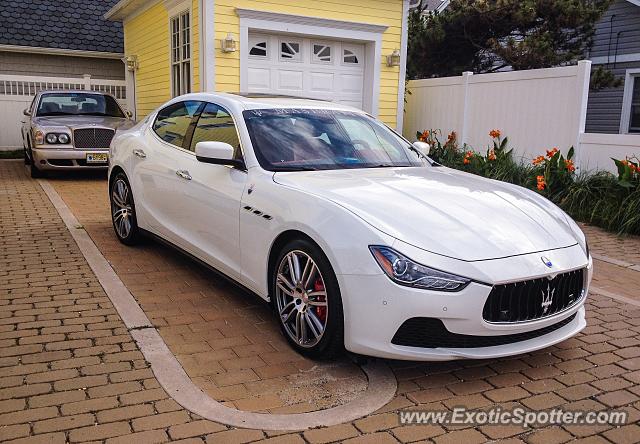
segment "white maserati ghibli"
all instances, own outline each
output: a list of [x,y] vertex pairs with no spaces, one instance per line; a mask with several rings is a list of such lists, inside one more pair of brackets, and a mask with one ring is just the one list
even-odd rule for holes
[[363,111],[332,103],[292,98],[201,93],[181,96],[168,102],[131,129],[116,136],[110,147],[109,190],[114,231],[121,242],[131,246],[144,234],[162,240],[270,302],[285,337],[297,351],[314,358],[329,358],[344,349],[363,355],[412,360],[444,360],[464,358],[489,358],[523,353],[553,345],[574,335],[586,326],[584,304],[592,274],[592,263],[584,234],[566,213],[533,191],[443,167],[428,158],[428,145],[412,144]]

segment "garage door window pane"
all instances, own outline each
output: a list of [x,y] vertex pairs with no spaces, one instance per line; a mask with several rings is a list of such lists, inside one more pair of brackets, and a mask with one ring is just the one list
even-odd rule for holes
[[192,138],[190,150],[195,152],[195,147],[198,142],[209,141],[215,141],[227,143],[233,147],[235,151],[234,158],[241,159],[242,157],[238,136],[234,122],[229,113],[223,108],[215,104],[209,103],[205,107],[199,119]]
[[291,60],[299,60],[300,56],[300,44],[296,42],[281,42],[281,58]]
[[251,49],[249,53],[252,56],[266,57],[267,55],[267,43],[268,42],[264,41],[263,42],[259,42],[254,45]]
[[345,63],[354,64],[358,64],[359,62],[357,55],[352,51],[344,48],[343,53],[343,62]]
[[331,62],[331,47],[327,45],[319,44],[313,44],[313,55],[314,61],[323,62]]
[[202,102],[196,101],[186,101],[173,104],[163,109],[159,112],[153,125],[153,130],[162,140],[178,147],[182,147],[189,126],[193,117]]

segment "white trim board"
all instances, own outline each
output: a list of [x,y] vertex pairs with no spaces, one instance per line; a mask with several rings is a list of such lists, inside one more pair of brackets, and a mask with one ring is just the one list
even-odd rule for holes
[[636,81],[640,81],[640,68],[633,69],[627,69],[625,74],[624,89],[621,118],[619,130],[620,134],[629,134],[630,114],[630,110],[631,106],[634,82]]
[[402,24],[400,50],[401,53],[400,64],[401,62],[398,83],[398,90],[396,124],[396,129],[398,133],[402,134],[403,130],[404,112],[405,89],[407,56],[408,34],[408,19],[410,3],[410,0],[403,0]]
[[362,31],[370,33],[384,33],[389,26],[376,24],[329,19],[318,17],[279,13],[243,8],[236,8],[237,15],[242,19],[252,19],[286,23],[293,25],[306,25],[324,27],[336,29],[358,31]]
[[15,45],[10,45],[0,44],[0,51],[13,52],[53,55],[97,58],[112,59],[121,59],[124,55],[123,53],[119,53],[95,51],[75,50],[70,49],[54,48],[39,47]]
[[640,61],[640,53],[630,53],[628,54],[620,54],[616,56],[599,56],[590,58],[593,64],[603,64],[624,63],[635,62]]
[[389,26],[327,19],[314,17],[275,13],[241,8],[236,8],[236,12],[240,18],[240,92],[247,92],[247,76],[249,44],[248,40],[249,30],[277,33],[286,33],[300,35],[307,37],[317,37],[365,43],[365,93],[363,99],[363,109],[376,117],[378,113],[382,51],[382,34]]
[[198,13],[199,19],[199,65],[200,91],[205,92],[215,92],[215,68],[216,58],[215,49],[216,45],[215,36],[215,0],[199,0],[199,9]]

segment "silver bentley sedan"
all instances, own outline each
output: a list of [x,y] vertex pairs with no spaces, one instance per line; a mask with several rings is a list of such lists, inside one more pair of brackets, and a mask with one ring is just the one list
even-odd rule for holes
[[46,170],[67,170],[91,168],[108,168],[108,149],[116,131],[130,128],[134,123],[131,119],[131,113],[122,109],[114,97],[107,93],[79,90],[57,90],[39,92],[24,113],[25,117],[22,130],[25,164],[30,165],[32,177],[41,177]]

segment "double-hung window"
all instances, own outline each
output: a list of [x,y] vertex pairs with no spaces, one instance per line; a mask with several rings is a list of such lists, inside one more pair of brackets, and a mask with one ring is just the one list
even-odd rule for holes
[[634,75],[636,76],[631,76],[631,78],[633,85],[631,89],[631,95],[629,117],[629,133],[640,133],[640,75]]
[[191,92],[191,42],[190,13],[187,11],[171,18],[170,24],[171,32],[171,69],[172,95],[174,97]]

